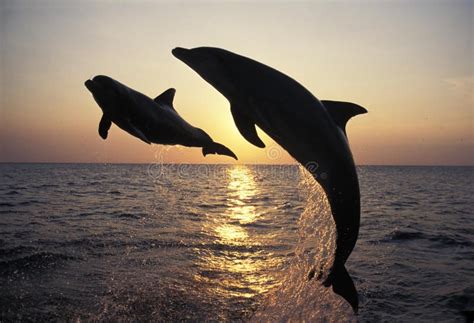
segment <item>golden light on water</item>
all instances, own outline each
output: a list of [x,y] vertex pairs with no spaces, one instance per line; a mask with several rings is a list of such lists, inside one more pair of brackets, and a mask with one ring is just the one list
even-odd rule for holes
[[226,244],[243,244],[248,237],[246,230],[237,225],[221,224],[223,225],[218,226],[215,230],[221,241]]
[[247,237],[247,230],[240,225],[249,224],[255,222],[259,216],[255,207],[250,200],[258,194],[258,190],[253,177],[254,175],[248,167],[242,166],[234,166],[228,170],[228,175],[229,181],[227,186],[228,190],[226,217],[231,220],[232,224],[226,224],[219,227],[216,230],[219,235],[224,241],[238,243],[238,239],[243,239]]
[[[222,277],[218,280],[200,276],[198,280],[205,280],[214,286],[214,292],[224,296],[249,298],[265,292],[274,286],[275,278],[268,273],[268,268],[273,265],[276,260],[262,251],[256,250],[246,252],[238,247],[252,248],[261,245],[259,238],[248,226],[259,220],[262,215],[255,204],[255,199],[260,193],[258,186],[254,179],[255,174],[251,168],[237,164],[227,170],[227,186],[226,209],[223,214],[213,219],[214,223],[205,229],[214,235],[217,243],[230,247],[229,250],[206,254],[203,258],[205,270],[208,271],[221,273]],[[233,247],[239,248],[234,251]]]
[[255,206],[251,204],[251,198],[258,194],[258,190],[254,181],[252,172],[247,166],[235,166],[228,169],[227,200],[227,206],[224,221],[215,228],[215,231],[222,243],[234,245],[243,245],[249,243],[247,229],[241,225],[249,224],[257,220],[259,215],[256,211]]

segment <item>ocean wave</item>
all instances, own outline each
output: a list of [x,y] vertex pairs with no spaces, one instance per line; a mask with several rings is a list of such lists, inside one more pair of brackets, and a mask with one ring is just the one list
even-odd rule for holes
[[389,234],[382,239],[381,242],[396,241],[412,240],[421,239],[425,239],[426,237],[424,233],[417,231],[410,231],[394,230]]
[[390,233],[380,240],[376,241],[371,241],[372,243],[377,242],[395,242],[400,241],[421,240],[425,240],[431,242],[435,242],[438,247],[443,247],[460,246],[469,247],[474,244],[468,239],[457,235],[451,235],[431,234],[425,233],[418,231],[413,231],[395,230]]
[[430,237],[429,236],[428,240],[439,243],[440,245],[449,246],[458,246],[469,247],[473,245],[473,243],[469,240],[465,238],[458,236],[454,237],[439,235],[435,235]]
[[46,183],[48,184],[42,184],[33,186],[33,188],[57,188],[61,187],[57,184],[52,184]]
[[28,188],[24,186],[13,185],[9,185],[7,188],[11,190],[24,190]]
[[23,201],[17,204],[20,206],[26,206],[38,204],[44,204],[44,202],[43,201],[35,200],[30,200],[26,201]]
[[[17,214],[26,213],[28,212],[21,210],[17,210],[8,209],[4,210],[0,210],[0,214]],[[9,225],[11,224],[1,223],[0,221],[0,226],[5,225]]]
[[77,215],[80,217],[85,217],[92,216],[97,214],[97,212],[82,212]]
[[0,202],[0,207],[14,207],[15,205],[16,204],[5,202]]
[[33,247],[23,246],[15,246],[17,247],[10,248],[6,248],[4,249],[0,248],[0,258],[3,258],[15,256],[17,255],[26,253],[31,252],[36,250],[37,249]]
[[473,309],[473,302],[472,295],[474,295],[474,288],[471,288],[461,288],[453,290],[442,297],[443,302],[447,306],[451,308],[455,308],[461,311],[467,309]]
[[236,223],[243,227],[252,228],[265,228],[273,226],[273,223],[262,223],[253,222],[249,223],[243,223],[245,224]]
[[268,196],[258,196],[256,197],[251,197],[242,199],[243,201],[256,202],[263,202],[271,200],[272,199]]
[[415,208],[420,204],[416,201],[413,201],[405,200],[403,201],[394,201],[387,204],[388,206],[393,208],[393,209],[398,211],[406,209]]
[[264,245],[232,245],[220,243],[206,243],[179,241],[160,240],[156,239],[138,240],[105,240],[104,237],[89,237],[64,241],[56,240],[38,240],[37,244],[45,245],[49,248],[83,248],[89,251],[93,251],[94,254],[101,253],[105,250],[129,248],[136,250],[169,249],[197,249],[205,251],[244,252],[254,252],[265,251],[285,250],[289,246],[276,244]]
[[116,213],[111,215],[115,218],[123,218],[136,219],[140,219],[144,217],[145,215],[146,214],[141,214],[123,213]]
[[227,205],[223,203],[214,203],[206,204],[202,203],[196,206],[198,207],[207,209],[218,208],[225,208],[229,205]]
[[20,272],[27,272],[33,270],[37,270],[46,269],[54,266],[65,261],[74,260],[78,258],[67,255],[55,253],[45,252],[41,252],[30,255],[28,255],[18,258],[12,260],[0,261],[0,273],[3,275],[16,274]]
[[12,190],[8,192],[3,195],[11,195],[9,196],[14,195],[20,195],[21,193],[15,190]]

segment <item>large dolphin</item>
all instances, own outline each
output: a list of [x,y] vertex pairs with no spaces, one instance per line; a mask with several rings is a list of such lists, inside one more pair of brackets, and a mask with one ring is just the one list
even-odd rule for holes
[[[200,47],[192,49],[176,48],[172,51],[174,56],[182,61],[194,70],[229,100],[234,121],[241,134],[251,143],[259,147],[265,146],[257,134],[255,127],[257,125],[285,149],[312,174],[325,191],[330,204],[337,231],[336,247],[333,265],[324,282],[325,287],[332,285],[334,292],[340,295],[348,301],[356,313],[358,309],[358,296],[353,282],[344,265],[355,245],[358,235],[360,219],[360,194],[357,174],[345,131],[346,122],[353,116],[368,112],[362,107],[353,103],[330,101],[320,101],[299,83],[286,75],[270,67],[248,58],[219,48]],[[315,273],[310,273],[311,278]]]
[[224,145],[214,142],[210,136],[201,129],[194,127],[184,120],[176,111],[173,106],[173,101],[176,90],[171,87],[153,100],[145,95],[130,88],[107,76],[99,75],[90,80],[85,81],[85,85],[92,94],[95,100],[104,113],[99,124],[99,134],[105,140],[112,122],[125,131],[147,143],[155,143],[169,145],[181,145],[191,147],[202,147],[202,155],[213,154],[226,155],[236,159],[236,155]]

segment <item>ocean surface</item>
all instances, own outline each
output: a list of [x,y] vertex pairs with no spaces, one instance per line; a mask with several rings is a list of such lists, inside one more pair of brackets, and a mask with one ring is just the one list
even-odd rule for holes
[[308,281],[308,272],[315,268],[327,269],[334,249],[334,225],[325,196],[317,184],[299,166],[281,166],[73,164],[0,164],[0,321],[206,321],[318,321],[463,322],[462,311],[474,310],[474,167],[393,167],[371,166],[358,167],[361,190],[362,215],[358,242],[346,266],[356,285],[360,299],[360,311],[356,317],[347,303],[315,279]]

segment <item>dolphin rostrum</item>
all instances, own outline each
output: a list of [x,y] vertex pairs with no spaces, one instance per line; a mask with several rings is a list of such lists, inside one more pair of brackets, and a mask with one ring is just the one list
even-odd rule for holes
[[192,49],[176,48],[172,51],[174,56],[184,62],[229,100],[233,117],[238,130],[250,143],[263,148],[264,144],[257,134],[255,126],[256,124],[285,149],[310,172],[326,193],[335,223],[337,232],[335,256],[333,264],[324,282],[325,286],[332,286],[333,290],[349,302],[356,313],[358,309],[358,295],[352,280],[344,266],[355,245],[358,235],[360,220],[360,194],[357,174],[345,131],[346,122],[353,116],[368,112],[362,107],[353,103],[332,101],[320,101],[300,84],[288,76],[270,67],[248,58],[219,48],[200,47]]
[[213,141],[211,137],[201,129],[192,126],[179,115],[173,106],[173,101],[176,90],[172,88],[165,91],[154,99],[134,90],[107,76],[99,75],[90,80],[85,81],[85,85],[92,94],[95,100],[104,113],[99,124],[99,134],[105,140],[112,122],[125,131],[149,144],[154,143],[169,145],[181,145],[191,147],[202,147],[202,155],[213,154],[227,155],[237,160],[236,155],[229,149],[223,145]]

